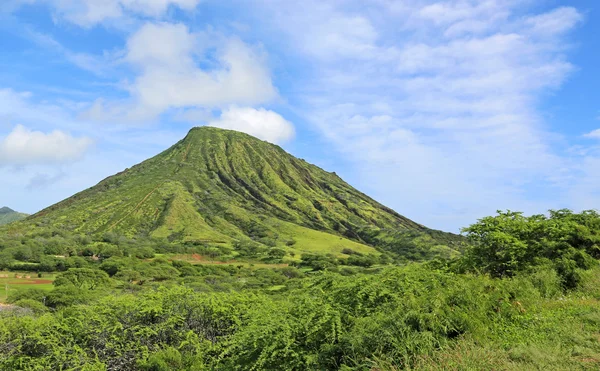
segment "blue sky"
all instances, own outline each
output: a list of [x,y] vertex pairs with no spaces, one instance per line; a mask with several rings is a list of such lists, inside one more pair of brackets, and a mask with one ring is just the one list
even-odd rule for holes
[[520,210],[530,214],[566,207],[578,210],[600,208],[600,92],[599,6],[596,1],[512,0],[375,0],[293,1],[135,0],[3,0],[0,7],[0,203],[30,214],[88,187],[171,146],[193,126],[210,125],[244,131],[280,145],[293,154],[339,174],[351,184],[408,217],[429,226],[453,232],[498,209]]

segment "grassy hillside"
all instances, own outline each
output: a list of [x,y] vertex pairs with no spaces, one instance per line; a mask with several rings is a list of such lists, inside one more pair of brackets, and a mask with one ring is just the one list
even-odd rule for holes
[[10,223],[21,220],[27,217],[28,215],[29,214],[20,213],[13,210],[7,207],[4,207],[0,208],[0,225],[4,225]]
[[239,132],[207,127],[193,128],[185,138],[164,152],[131,168],[104,180],[97,185],[40,212],[14,228],[25,228],[31,225],[48,225],[75,233],[100,234],[110,232],[129,237],[142,235],[182,242],[191,241],[229,246],[236,241],[251,240],[270,247],[277,246],[298,251],[315,251],[337,253],[347,248],[365,253],[377,253],[371,246],[389,243],[388,235],[402,233],[425,235],[432,245],[437,244],[434,232],[382,205],[350,186],[334,173],[330,173],[290,155],[279,147]]

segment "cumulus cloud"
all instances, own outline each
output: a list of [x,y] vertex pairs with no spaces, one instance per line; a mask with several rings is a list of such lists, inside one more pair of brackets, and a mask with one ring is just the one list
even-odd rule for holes
[[177,7],[187,11],[191,11],[199,4],[200,0],[45,0],[55,9],[55,15],[68,21],[83,27],[90,27],[108,20],[118,20],[129,15],[159,18],[163,16],[171,6]]
[[211,126],[243,132],[256,137],[276,144],[285,142],[293,138],[295,133],[293,125],[277,113],[263,108],[257,109],[245,107],[237,107],[233,106],[223,111],[219,119],[209,122],[210,127]]
[[44,133],[39,131],[33,131],[21,125],[17,125],[9,134],[0,141],[0,165],[10,165],[19,166],[37,164],[54,164],[70,162],[80,159],[93,142],[89,139],[84,137],[78,138],[74,137],[67,133],[57,130],[48,133]]
[[107,102],[103,100],[97,100],[84,117],[96,120],[108,120],[117,117],[125,121],[149,120],[172,108],[180,108],[203,107],[208,108],[224,106],[232,104],[253,105],[269,101],[277,97],[277,91],[273,85],[269,70],[262,54],[237,38],[219,38],[219,45],[209,41],[214,35],[192,33],[184,24],[148,23],[141,28],[128,39],[125,59],[138,73],[134,82],[127,87],[131,99],[126,102]]

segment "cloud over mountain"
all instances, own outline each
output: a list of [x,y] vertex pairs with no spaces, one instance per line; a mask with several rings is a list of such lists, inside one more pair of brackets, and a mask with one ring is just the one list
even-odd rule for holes
[[17,125],[8,135],[0,140],[0,165],[9,165],[19,166],[37,164],[55,164],[75,161],[81,158],[92,143],[91,139],[83,137],[79,138],[74,137],[67,133],[57,130],[47,133],[37,131],[33,131],[21,125]]
[[120,101],[97,100],[83,117],[95,120],[110,120],[116,118],[122,121],[152,120],[162,113],[173,108],[200,107],[220,107],[232,104],[254,105],[270,101],[277,97],[277,91],[272,83],[270,72],[260,51],[252,47],[235,37],[225,37],[208,33],[193,33],[184,24],[147,23],[127,39],[124,61],[135,70],[136,76],[133,82],[124,87],[129,94],[129,99]]
[[285,142],[293,138],[294,134],[294,128],[291,123],[275,112],[263,109],[246,108],[237,107],[233,106],[223,111],[219,119],[209,122],[210,126],[240,131],[273,143],[280,143]]

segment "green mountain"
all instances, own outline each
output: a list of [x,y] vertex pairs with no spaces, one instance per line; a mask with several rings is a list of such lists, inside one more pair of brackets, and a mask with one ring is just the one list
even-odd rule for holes
[[322,252],[339,254],[347,248],[362,253],[378,253],[372,246],[381,246],[397,240],[397,234],[428,240],[430,245],[438,245],[454,235],[432,231],[384,206],[353,188],[334,173],[327,172],[287,153],[282,148],[243,133],[209,127],[193,128],[185,138],[158,155],[102,181],[97,185],[43,210],[29,218],[24,224],[40,223],[79,233],[113,233],[129,236],[142,234],[174,241],[204,243],[234,246],[241,241],[252,240],[267,246],[279,246],[297,252]]
[[29,214],[20,213],[13,210],[7,207],[4,207],[0,208],[0,225],[4,225],[10,223],[21,220],[27,217],[28,215]]

